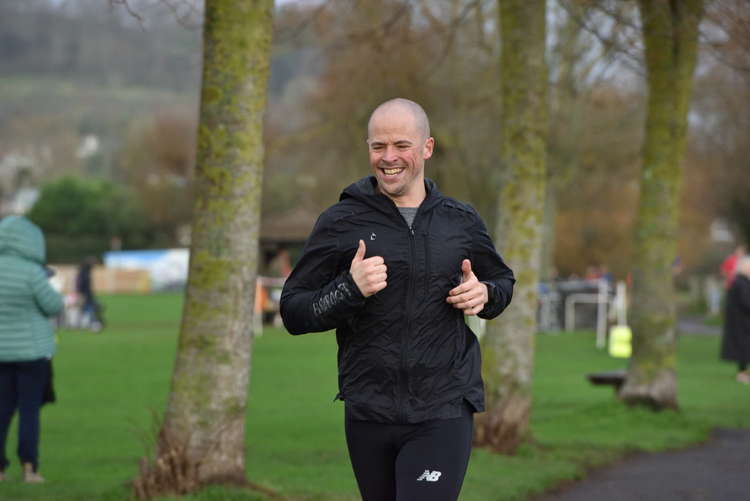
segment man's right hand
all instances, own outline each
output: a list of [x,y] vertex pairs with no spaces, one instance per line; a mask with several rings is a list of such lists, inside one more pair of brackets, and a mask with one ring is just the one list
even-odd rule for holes
[[359,240],[359,246],[351,263],[350,272],[355,283],[364,297],[368,297],[387,287],[387,268],[382,257],[376,256],[365,259],[366,246],[363,240]]

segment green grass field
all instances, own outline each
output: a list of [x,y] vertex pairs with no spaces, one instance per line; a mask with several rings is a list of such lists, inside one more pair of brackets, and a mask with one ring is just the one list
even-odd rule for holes
[[[706,336],[682,337],[679,350],[680,413],[628,409],[615,400],[611,389],[591,386],[583,377],[588,372],[620,368],[623,363],[594,348],[593,332],[538,336],[534,385],[533,442],[511,458],[475,450],[463,490],[462,501],[518,500],[563,481],[583,476],[588,467],[613,460],[631,450],[662,450],[681,447],[704,440],[713,427],[750,427],[750,388],[734,383],[732,366],[717,361],[718,338]],[[11,432],[7,449],[13,461],[7,482],[0,483],[0,500],[127,500],[126,482],[132,478],[153,434],[154,416],[165,408],[180,316],[180,297],[173,295],[147,296],[113,296],[105,298],[109,326],[103,334],[60,331],[55,367],[58,402],[45,408],[42,415],[41,470],[48,482],[42,485],[22,485],[15,456],[15,428]],[[335,339],[330,333],[293,337],[278,329],[268,329],[254,344],[250,403],[247,426],[248,479],[274,490],[291,500],[359,500],[347,457],[343,433],[343,405],[332,400],[336,392]],[[216,487],[187,498],[202,501],[262,500],[258,494]]]

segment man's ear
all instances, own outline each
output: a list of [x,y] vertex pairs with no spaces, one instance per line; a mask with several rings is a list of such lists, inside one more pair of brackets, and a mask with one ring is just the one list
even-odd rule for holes
[[424,145],[423,152],[423,159],[425,160],[429,159],[432,155],[434,149],[435,141],[433,137],[429,137],[426,141]]

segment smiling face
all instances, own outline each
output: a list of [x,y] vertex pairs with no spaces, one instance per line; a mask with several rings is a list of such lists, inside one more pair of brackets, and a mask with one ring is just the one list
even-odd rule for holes
[[424,184],[424,162],[431,157],[434,145],[434,139],[426,136],[425,126],[421,126],[413,111],[407,106],[397,103],[383,105],[375,110],[370,120],[368,130],[369,161],[381,192],[393,200],[398,207],[417,207],[424,199],[426,195]]

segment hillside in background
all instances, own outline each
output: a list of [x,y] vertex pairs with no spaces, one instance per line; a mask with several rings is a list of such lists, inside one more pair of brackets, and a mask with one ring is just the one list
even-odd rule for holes
[[[3,0],[0,4],[0,216],[21,190],[35,188],[52,179],[68,174],[100,177],[125,182],[132,180],[134,173],[126,172],[139,152],[165,144],[168,152],[150,152],[152,157],[134,160],[144,164],[140,171],[155,171],[165,164],[174,163],[174,155],[189,158],[180,175],[187,178],[192,162],[192,136],[199,100],[201,49],[201,14],[187,2],[177,3],[173,9],[168,2],[129,0],[131,11],[103,0]],[[275,43],[269,89],[270,104],[298,99],[299,91],[287,85],[304,73],[306,77],[316,72],[306,63],[318,57],[320,53],[292,40],[293,44]],[[164,126],[166,120],[179,134]],[[283,11],[278,17],[284,23]]]

